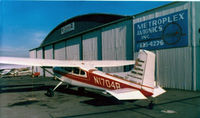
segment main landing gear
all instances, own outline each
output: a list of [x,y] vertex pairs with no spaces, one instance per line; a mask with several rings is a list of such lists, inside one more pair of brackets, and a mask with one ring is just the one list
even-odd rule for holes
[[78,90],[79,93],[84,93],[85,89],[83,87],[79,87]]
[[78,87],[78,91],[79,95],[84,95],[85,93],[85,88],[81,87]]
[[50,88],[46,91],[48,92],[44,94],[49,97],[53,97],[54,96],[54,92],[52,88]]
[[54,89],[50,88],[48,89],[46,94],[44,95],[47,95],[49,97],[53,97],[54,96],[54,92],[63,82],[61,80],[61,83],[60,81]]
[[[62,81],[58,83],[55,88],[51,89],[53,88],[48,88],[46,93],[44,94],[49,97],[53,97],[54,96],[54,92],[63,82]],[[67,89],[71,87],[69,84],[66,84],[65,90],[66,89]]]

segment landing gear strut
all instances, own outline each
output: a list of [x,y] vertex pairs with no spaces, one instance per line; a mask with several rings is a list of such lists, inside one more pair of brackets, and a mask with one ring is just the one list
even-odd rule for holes
[[50,88],[48,89],[46,94],[44,95],[47,95],[49,97],[53,97],[54,96],[54,92],[63,82],[61,80],[61,83],[60,81],[54,89]]

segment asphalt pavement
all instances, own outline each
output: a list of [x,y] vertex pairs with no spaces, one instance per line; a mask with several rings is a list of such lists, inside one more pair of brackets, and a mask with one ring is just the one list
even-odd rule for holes
[[49,78],[45,78],[41,77],[37,78],[32,78],[29,76],[24,76],[22,77],[18,77],[0,78],[0,118],[200,118],[200,92],[189,91],[170,89],[165,89],[168,91],[154,100],[155,104],[153,109],[149,109],[147,108],[149,101],[145,100],[131,101],[118,101],[113,97],[108,95],[104,95],[102,92],[90,89],[86,89],[84,93],[79,93],[76,86],[66,90],[65,85],[58,88],[55,93],[54,97],[48,97],[44,95],[49,87],[53,87],[59,82]]

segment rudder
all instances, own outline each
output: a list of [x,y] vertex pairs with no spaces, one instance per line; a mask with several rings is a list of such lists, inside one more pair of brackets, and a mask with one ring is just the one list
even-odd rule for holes
[[155,77],[155,54],[149,51],[145,50],[140,50],[139,52],[138,59],[137,57],[135,65],[132,71],[133,76],[138,79],[141,79],[142,89],[149,92],[153,93]]

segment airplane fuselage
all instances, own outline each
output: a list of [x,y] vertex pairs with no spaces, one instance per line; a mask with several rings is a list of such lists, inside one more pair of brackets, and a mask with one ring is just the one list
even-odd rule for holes
[[[153,93],[146,91],[143,89],[142,89],[144,85],[128,80],[127,80],[124,78],[105,73],[94,68],[95,69],[88,69],[88,70],[83,67],[84,68],[67,68],[57,67],[53,69],[53,70],[56,75],[61,77],[62,81],[67,83],[73,85],[81,87],[91,88],[101,90],[114,90],[118,89],[129,88],[136,89],[140,91],[147,97],[152,96],[153,94]],[[146,86],[145,87],[149,89],[154,89],[154,88]]]

